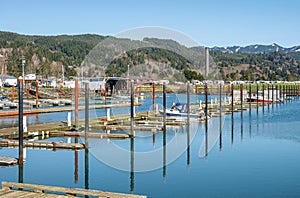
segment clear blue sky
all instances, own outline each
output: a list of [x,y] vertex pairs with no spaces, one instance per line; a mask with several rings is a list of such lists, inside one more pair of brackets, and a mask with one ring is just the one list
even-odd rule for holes
[[287,47],[289,46],[300,45],[300,1],[296,0],[214,0],[192,0],[188,1],[164,0],[53,0],[5,0],[0,2],[0,30],[5,31],[10,31],[25,34],[49,35],[68,34],[94,33],[104,35],[113,35],[121,31],[132,28],[146,26],[158,26],[170,28],[181,31],[196,41],[201,45],[210,46],[224,46],[257,44],[270,44],[274,42]]

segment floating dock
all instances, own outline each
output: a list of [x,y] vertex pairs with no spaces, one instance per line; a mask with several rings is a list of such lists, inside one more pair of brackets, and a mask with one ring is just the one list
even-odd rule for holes
[[77,197],[88,196],[99,197],[120,198],[122,197],[127,198],[146,198],[146,196],[130,194],[126,194],[110,192],[106,192],[97,190],[82,189],[74,188],[67,188],[51,186],[38,185],[34,184],[19,183],[11,182],[2,182],[2,189],[0,189],[0,197],[28,197],[26,198],[43,197],[47,198],[49,197],[53,198],[68,197]]
[[[26,141],[26,139],[23,143],[24,148],[25,147],[32,148],[36,148],[55,149],[59,149],[74,150],[78,150],[83,149],[86,147],[82,144],[76,143],[72,143],[54,142],[50,142],[32,141]],[[4,140],[0,140],[0,147],[17,147],[19,146],[19,142],[18,140],[14,140],[2,139]]]

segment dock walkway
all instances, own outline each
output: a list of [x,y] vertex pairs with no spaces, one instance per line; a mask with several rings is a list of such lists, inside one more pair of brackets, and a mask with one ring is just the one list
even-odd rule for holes
[[[85,147],[83,144],[75,143],[54,142],[50,142],[34,141],[28,141],[24,140],[23,145],[24,147],[35,148],[39,148],[54,149],[58,149],[75,150],[84,149]],[[0,140],[0,147],[17,147],[19,146],[19,142],[18,140],[14,140],[2,139],[4,140]]]
[[82,189],[74,188],[67,188],[51,186],[38,185],[34,184],[30,184],[10,182],[2,182],[2,189],[0,189],[0,197],[6,197],[4,198],[13,197],[24,197],[28,198],[39,197],[48,197],[55,198],[68,197],[89,196],[98,197],[121,198],[121,197],[128,198],[146,198],[146,196],[137,195],[131,194],[126,194],[110,192],[107,192],[95,190]]

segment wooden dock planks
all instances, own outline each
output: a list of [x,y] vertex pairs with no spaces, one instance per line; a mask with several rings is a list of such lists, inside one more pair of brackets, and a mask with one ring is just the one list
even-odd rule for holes
[[[24,110],[23,113],[25,115],[35,114],[44,113],[61,112],[68,111],[72,111],[75,109],[72,107],[67,107],[63,108],[49,108],[41,109],[43,108],[37,109]],[[129,104],[109,104],[111,105],[91,106],[90,109],[113,108],[126,107],[130,106],[130,104]],[[18,110],[14,111],[0,111],[0,117],[9,117],[18,116]],[[79,110],[83,110],[84,108],[85,107],[81,106],[80,105]],[[136,105],[134,106],[139,106],[137,105]]]
[[[17,183],[13,182],[2,182],[2,188],[0,191],[0,197],[26,197],[30,198],[35,197],[55,197],[53,198],[72,196],[83,196],[81,195],[88,196],[100,197],[121,198],[121,197],[128,198],[146,198],[146,196],[130,194],[117,193],[111,192],[107,192],[95,190],[82,189],[74,188],[67,188],[51,186],[38,185],[34,184]],[[59,193],[64,195],[52,194],[55,193]],[[30,192],[27,190],[30,190],[34,192]],[[13,190],[15,189],[19,189],[17,190]],[[19,190],[20,189],[24,189],[23,190]],[[25,191],[26,188],[27,191]]]
[[[110,138],[121,139],[132,138],[133,136],[129,134],[123,134],[109,133],[111,134],[105,133],[87,133],[87,137],[90,138]],[[85,137],[85,133],[83,132],[75,132],[57,131],[51,131],[50,133],[49,131],[49,136],[52,137]]]
[[[33,141],[26,141],[26,140],[22,143],[24,143],[24,147],[35,148],[40,148],[53,149],[57,149],[76,150],[83,149],[86,147],[82,144],[76,143],[71,143],[55,142],[51,142]],[[19,141],[18,140],[14,140],[2,139],[4,140],[0,140],[0,146],[3,147],[18,147],[19,143]]]

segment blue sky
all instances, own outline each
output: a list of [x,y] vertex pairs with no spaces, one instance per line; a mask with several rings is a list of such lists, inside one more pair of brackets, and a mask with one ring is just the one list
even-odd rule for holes
[[49,0],[8,0],[0,2],[0,30],[5,31],[10,31],[24,34],[47,35],[94,33],[104,35],[114,35],[121,31],[137,27],[150,26],[159,26],[174,29],[184,33],[201,45],[210,46],[224,46],[258,44],[268,44],[277,43],[286,47],[300,45],[300,1],[296,0],[227,0],[192,0],[188,1],[154,0],[148,1],[136,0]]

